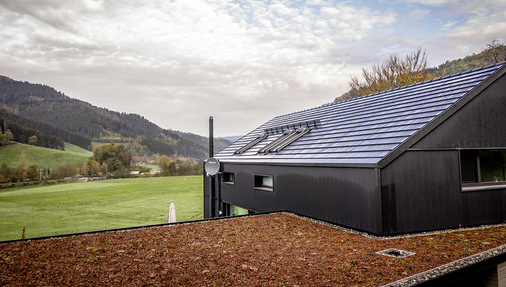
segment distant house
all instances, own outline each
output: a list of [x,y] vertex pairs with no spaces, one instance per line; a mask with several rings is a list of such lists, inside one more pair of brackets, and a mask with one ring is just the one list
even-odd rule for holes
[[151,169],[149,173],[150,174],[152,175],[161,173],[161,170],[157,169]]
[[141,156],[143,157],[137,156],[135,158],[135,163],[139,163],[146,164],[148,163],[148,160],[146,156]]
[[251,212],[288,211],[375,234],[386,235],[495,223],[506,222],[506,62],[400,88],[276,117],[249,133],[214,156],[221,162],[220,172],[215,177],[205,177],[204,200],[205,218],[231,214],[240,207]]

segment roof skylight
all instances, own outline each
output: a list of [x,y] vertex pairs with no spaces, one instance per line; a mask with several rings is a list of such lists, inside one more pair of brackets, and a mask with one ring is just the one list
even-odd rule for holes
[[309,121],[301,122],[293,124],[274,127],[265,129],[263,134],[259,134],[255,139],[245,145],[234,152],[235,155],[243,153],[249,149],[256,145],[268,137],[269,135],[283,133],[279,137],[274,140],[258,151],[258,153],[264,153],[277,152],[281,150],[310,131],[312,127],[316,128],[320,124],[320,120],[311,120]]
[[284,132],[284,134],[261,149],[257,152],[262,153],[277,152],[281,150],[290,144],[310,131],[310,129],[306,127],[303,128],[293,129]]
[[242,147],[234,152],[234,154],[240,154],[244,152],[258,143],[264,139],[267,138],[267,133],[262,133],[264,134],[259,134],[254,140]]

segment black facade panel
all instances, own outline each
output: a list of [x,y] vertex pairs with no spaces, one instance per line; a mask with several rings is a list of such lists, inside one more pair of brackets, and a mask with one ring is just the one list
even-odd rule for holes
[[[396,226],[384,226],[385,233],[404,233],[485,224],[504,222],[504,200],[506,196],[506,189],[502,189],[467,192],[461,192],[460,171],[458,157],[459,151],[410,151],[406,152],[382,170],[381,176],[382,182],[382,193],[389,192],[395,188],[395,209],[383,210],[383,217],[397,218]],[[388,215],[388,212],[395,212],[395,215]],[[388,207],[387,203],[383,202],[383,207]],[[383,219],[384,224],[388,224],[388,220]],[[389,197],[382,194],[383,198]]]
[[385,234],[393,234],[397,233],[397,212],[391,212],[397,210],[396,196],[395,192],[396,192],[395,184],[390,184],[389,186],[385,185],[381,187],[381,198],[382,202],[381,207],[382,208],[383,232]]
[[[379,191],[376,187],[378,181],[376,169],[356,168],[303,167],[256,165],[240,165],[223,163],[223,172],[233,172],[235,176],[235,185],[219,182],[222,201],[258,212],[283,211],[288,211],[357,229],[379,234]],[[273,190],[255,189],[254,175],[273,176]]]
[[417,148],[466,148],[489,147],[501,147],[506,148],[506,135],[505,131],[506,121],[506,75],[504,75],[496,81],[435,129],[413,146]]
[[203,200],[204,200],[203,204],[204,204],[203,208],[204,212],[204,218],[209,218],[211,217],[210,206],[211,202],[209,194],[210,188],[210,182],[206,175],[204,173],[203,180],[204,196]]
[[212,186],[216,181],[217,175],[213,176],[207,176],[205,173],[204,176],[204,218],[211,218],[217,216],[219,212],[219,208],[217,205],[217,194],[216,187],[212,190]]
[[501,223],[506,222],[504,204],[500,204],[506,197],[506,189],[488,190],[483,191],[467,192],[463,194],[463,212],[467,215],[465,224],[471,226],[492,223]]

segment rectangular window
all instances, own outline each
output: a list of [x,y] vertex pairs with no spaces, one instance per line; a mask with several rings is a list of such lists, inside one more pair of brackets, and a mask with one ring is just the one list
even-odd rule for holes
[[477,167],[478,159],[478,155],[477,151],[473,150],[464,150],[462,151],[461,152],[461,164],[462,182],[465,183],[471,183],[478,182],[478,171]]
[[222,182],[228,184],[234,185],[235,183],[235,174],[233,173],[227,172],[223,172],[222,177]]
[[[502,185],[506,184],[506,150],[462,150],[460,153],[462,181],[464,187]],[[467,190],[474,190],[471,188],[467,188]]]
[[248,215],[249,213],[250,212],[246,209],[239,207],[240,206],[231,205],[231,215],[235,216],[244,215]]
[[505,182],[506,180],[505,168],[506,158],[506,150],[483,150],[479,152],[479,159],[481,178],[481,182]]
[[254,186],[256,189],[260,189],[264,190],[273,191],[273,176],[267,176],[259,175],[255,175],[254,178]]

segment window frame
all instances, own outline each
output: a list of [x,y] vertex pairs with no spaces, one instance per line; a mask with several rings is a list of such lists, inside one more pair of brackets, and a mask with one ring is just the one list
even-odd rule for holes
[[[502,189],[506,188],[506,178],[502,181],[492,182],[494,181],[482,181],[482,166],[484,166],[482,162],[483,155],[480,156],[480,152],[489,151],[506,151],[506,149],[496,148],[489,148],[485,149],[459,149],[459,166],[461,189],[462,192]],[[472,163],[474,176],[474,181],[464,181],[463,162],[463,153],[467,153],[475,156]]]
[[[254,189],[259,190],[274,192],[274,176],[270,175],[261,175],[255,174],[254,177]],[[265,183],[265,179],[269,179],[269,177],[272,184],[273,185],[266,185]]]
[[231,185],[235,185],[235,173],[231,172],[222,172],[221,179],[222,177],[222,183],[224,184]]

